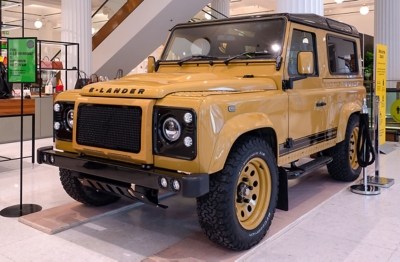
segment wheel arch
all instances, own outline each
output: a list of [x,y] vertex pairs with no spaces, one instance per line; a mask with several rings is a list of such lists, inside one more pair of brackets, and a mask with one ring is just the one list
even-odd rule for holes
[[[222,170],[229,154],[234,145],[243,138],[247,136],[259,137],[267,142],[270,146],[276,158],[277,156],[277,137],[271,121],[266,114],[259,113],[253,114],[244,114],[233,118],[226,122],[220,132],[213,151],[210,165],[208,171],[209,174]],[[244,126],[243,123],[247,123]]]
[[339,118],[337,134],[336,143],[338,143],[344,140],[346,132],[347,124],[352,114],[359,114],[362,108],[360,103],[356,102],[351,102],[344,105],[343,105],[341,109],[339,114]]

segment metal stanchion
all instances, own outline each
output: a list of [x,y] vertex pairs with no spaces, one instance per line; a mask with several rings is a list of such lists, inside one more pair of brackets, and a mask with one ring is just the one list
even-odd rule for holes
[[[367,170],[366,169],[367,165],[372,164],[374,160],[369,161],[371,151],[368,151],[369,145],[371,150],[373,151],[372,144],[369,139],[368,111],[366,102],[366,98],[364,98],[362,110],[360,113],[360,118],[359,131],[358,138],[356,146],[357,149],[362,149],[362,153],[360,158],[357,152],[357,156],[360,167],[362,165],[363,179],[360,184],[351,186],[350,189],[353,193],[364,195],[377,195],[381,193],[379,187],[373,185],[369,185],[368,182]],[[374,153],[372,151],[372,153],[374,159]]]
[[379,111],[380,105],[379,96],[375,96],[374,115],[374,138],[373,136],[375,147],[375,153],[376,157],[375,162],[375,176],[368,176],[368,184],[384,188],[388,188],[394,184],[394,179],[390,178],[381,177],[379,173],[380,165],[379,156],[380,152],[379,147]]

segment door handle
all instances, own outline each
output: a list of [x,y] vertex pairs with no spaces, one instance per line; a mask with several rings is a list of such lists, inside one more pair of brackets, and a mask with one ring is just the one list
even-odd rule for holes
[[326,106],[326,102],[317,102],[316,105],[317,107],[321,107]]

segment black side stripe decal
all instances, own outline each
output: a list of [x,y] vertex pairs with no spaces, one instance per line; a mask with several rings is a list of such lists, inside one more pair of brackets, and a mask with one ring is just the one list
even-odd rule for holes
[[301,138],[297,139],[293,141],[293,147],[289,149],[290,148],[284,148],[285,144],[280,144],[279,147],[279,156],[283,156],[300,150],[313,145],[331,140],[336,138],[337,136],[337,128],[333,128],[328,130],[311,135]]

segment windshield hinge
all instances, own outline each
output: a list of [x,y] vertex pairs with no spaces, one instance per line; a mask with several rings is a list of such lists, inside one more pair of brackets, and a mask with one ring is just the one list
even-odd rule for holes
[[282,61],[282,57],[280,54],[276,59],[276,71],[279,71],[281,67]]
[[284,145],[284,148],[293,148],[293,139],[291,138],[287,138],[287,139]]

